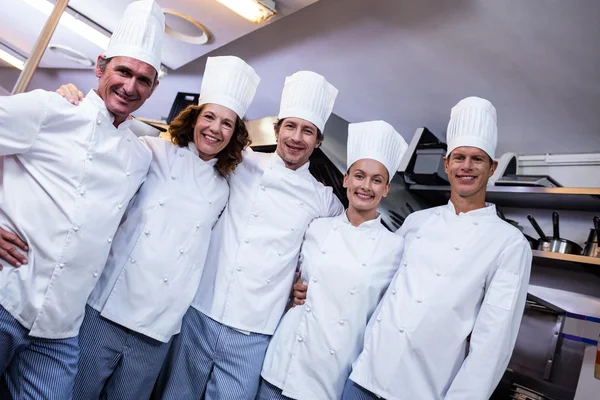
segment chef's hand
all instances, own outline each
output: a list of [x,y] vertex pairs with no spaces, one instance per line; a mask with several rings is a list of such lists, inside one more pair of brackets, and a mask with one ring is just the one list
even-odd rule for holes
[[[0,258],[16,268],[28,262],[27,258],[14,247],[16,246],[27,253],[28,250],[28,246],[20,237],[13,233],[0,228]],[[0,263],[0,271],[4,268]]]
[[62,85],[56,92],[56,93],[60,95],[72,104],[74,105],[78,105],[79,101],[83,99],[83,93],[73,84]]
[[305,302],[307,295],[308,286],[302,283],[301,273],[293,287],[293,308],[297,305],[303,305]]

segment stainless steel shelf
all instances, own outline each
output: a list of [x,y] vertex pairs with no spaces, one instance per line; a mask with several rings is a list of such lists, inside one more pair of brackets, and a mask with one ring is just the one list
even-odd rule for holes
[[590,257],[577,255],[565,254],[535,250],[532,250],[533,255],[534,259],[539,259],[554,260],[567,263],[572,263],[583,264],[600,267],[600,258],[596,257]]
[[[488,186],[486,200],[499,206],[525,208],[536,208],[585,211],[600,211],[600,188],[556,188],[513,186]],[[450,196],[450,186],[418,185],[414,184],[409,186],[410,191],[421,196],[433,206],[445,204]]]

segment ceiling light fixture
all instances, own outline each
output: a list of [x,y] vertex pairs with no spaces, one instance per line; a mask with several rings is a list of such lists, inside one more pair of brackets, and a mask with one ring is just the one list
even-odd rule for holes
[[275,0],[216,0],[246,19],[257,24],[263,23],[276,15]]
[[92,60],[84,54],[68,46],[57,44],[49,44],[48,49],[53,52],[60,55],[65,58],[77,63],[85,66],[90,67],[95,65],[94,61]]
[[[74,16],[66,11],[61,15],[60,23],[64,26],[88,40],[104,50],[108,47],[109,39],[108,35],[87,24],[82,19],[84,18],[78,15]],[[49,16],[54,8],[54,4],[47,0],[20,0],[33,7],[44,14]]]
[[[163,9],[166,18],[165,29],[166,34],[176,39],[187,43],[201,45],[206,44],[209,40],[210,36],[208,31],[201,23],[187,15],[175,10],[167,9]],[[182,24],[187,24],[195,30],[194,34],[191,35],[178,30]]]
[[25,58],[8,47],[0,43],[0,59],[1,59],[11,65],[20,70],[23,70],[26,59]]

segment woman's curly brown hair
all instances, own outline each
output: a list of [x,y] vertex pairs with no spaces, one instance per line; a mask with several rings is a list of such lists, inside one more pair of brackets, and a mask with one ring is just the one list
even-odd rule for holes
[[[215,167],[221,175],[225,176],[231,173],[242,160],[242,151],[251,144],[250,138],[244,122],[241,118],[237,117],[233,134],[230,141],[226,147],[216,155],[217,160]],[[179,114],[171,123],[169,127],[169,132],[173,143],[181,147],[187,147],[189,143],[194,141],[194,127],[199,116],[202,111],[203,106],[190,105]]]

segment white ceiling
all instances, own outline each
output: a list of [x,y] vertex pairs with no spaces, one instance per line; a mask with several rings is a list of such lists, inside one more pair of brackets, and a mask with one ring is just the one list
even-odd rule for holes
[[[205,54],[234,40],[269,24],[319,0],[277,0],[278,15],[265,24],[258,25],[244,19],[215,0],[156,0],[163,9],[176,10],[195,19],[207,28],[212,39],[205,45],[194,45],[182,42],[166,35],[163,47],[163,64],[172,69],[176,69]],[[25,56],[29,55],[42,28],[46,21],[46,16],[21,0],[2,0],[3,11],[0,15],[0,41]],[[134,0],[70,0],[68,6],[109,32],[113,32],[125,8]],[[84,54],[94,61],[103,50],[60,24],[54,34],[50,43],[68,46]],[[40,64],[40,68],[86,68],[47,50]]]
[[[600,152],[600,23],[600,2],[589,0],[508,0],[500,1],[478,0],[398,0],[392,1],[322,0],[289,16],[231,42],[213,51],[209,55],[233,54],[243,58],[253,66],[261,77],[261,83],[247,117],[253,119],[276,114],[285,76],[301,69],[311,69],[326,76],[340,91],[333,112],[351,122],[379,119],[389,121],[409,141],[417,127],[427,126],[439,135],[444,134],[451,107],[462,97],[476,95],[489,98],[498,108],[500,134],[498,152],[515,151],[521,154]],[[199,92],[206,54],[163,78],[155,93],[138,113],[142,116],[157,118],[167,115],[177,91]],[[97,84],[92,73],[58,70],[37,73],[31,86],[54,90],[59,83],[72,81],[87,90]],[[0,72],[0,83],[7,87],[15,72]]]

